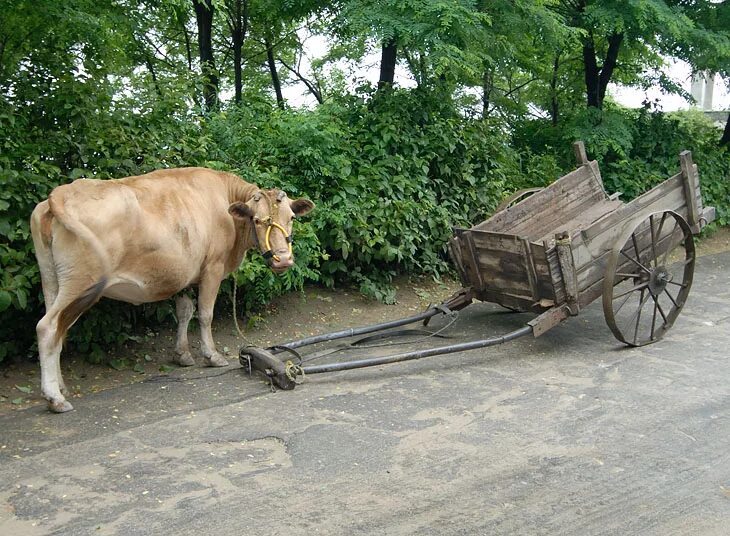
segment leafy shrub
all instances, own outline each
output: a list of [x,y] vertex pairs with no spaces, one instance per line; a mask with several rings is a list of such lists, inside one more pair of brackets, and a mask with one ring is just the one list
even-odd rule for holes
[[[33,349],[36,323],[43,310],[38,271],[29,234],[29,213],[55,186],[81,176],[116,177],[141,173],[160,167],[203,165],[231,171],[262,187],[282,187],[293,197],[308,196],[318,205],[313,215],[295,226],[296,267],[277,277],[254,251],[235,273],[240,311],[251,312],[281,293],[302,288],[306,282],[357,284],[362,292],[389,303],[393,301],[392,277],[405,272],[439,276],[449,269],[445,249],[452,225],[467,226],[484,219],[507,191],[547,184],[574,167],[571,141],[583,138],[590,156],[599,160],[607,188],[634,197],[677,171],[679,150],[691,149],[700,169],[705,202],[716,206],[721,224],[730,219],[730,161],[726,150],[715,147],[719,132],[699,114],[683,113],[665,114],[615,108],[578,112],[558,129],[543,121],[525,121],[511,126],[511,132],[487,121],[462,117],[448,98],[417,89],[342,96],[312,110],[279,110],[266,101],[252,98],[243,106],[226,109],[205,117],[191,116],[172,99],[137,109],[124,103],[100,102],[88,88],[75,88],[64,103],[53,101],[42,114],[54,113],[58,117],[50,122],[0,99],[0,137],[5,140],[0,161],[0,361],[9,355],[23,356]],[[173,316],[170,302],[136,308],[115,301],[94,306],[70,332],[70,342],[97,360],[105,358],[103,348],[132,336],[139,327],[169,321]],[[223,283],[219,307],[225,307],[232,290],[230,278]]]
[[730,224],[730,149],[717,147],[721,131],[699,111],[685,111],[666,113],[649,111],[645,109],[631,110],[608,106],[604,111],[587,110],[574,115],[566,124],[557,129],[545,121],[528,121],[516,126],[514,140],[518,150],[527,155],[529,161],[551,159],[565,172],[574,167],[571,143],[578,138],[584,141],[590,158],[599,160],[605,187],[610,192],[621,191],[625,199],[631,199],[655,186],[679,171],[679,153],[684,150],[691,150],[695,162],[699,167],[704,204],[717,208],[717,222],[721,225]]

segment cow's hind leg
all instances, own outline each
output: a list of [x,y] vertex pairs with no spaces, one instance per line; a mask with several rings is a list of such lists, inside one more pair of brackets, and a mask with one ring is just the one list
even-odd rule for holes
[[57,413],[70,411],[74,408],[65,398],[62,392],[65,388],[61,374],[60,363],[60,356],[64,339],[68,330],[85,311],[98,301],[106,284],[106,278],[101,278],[93,285],[79,292],[72,292],[73,286],[61,289],[53,304],[37,325],[38,345],[41,368],[41,390],[44,397],[48,401],[50,410]]
[[50,310],[37,324],[38,345],[41,369],[41,389],[43,397],[48,401],[49,409],[54,412],[60,413],[72,410],[73,406],[67,401],[61,391],[60,358],[63,336],[58,333],[57,324],[58,316],[57,311]]
[[215,302],[224,273],[222,264],[216,264],[207,266],[202,276],[199,284],[198,307],[198,313],[201,331],[201,344],[203,354],[209,365],[218,367],[227,366],[228,362],[221,354],[217,352],[212,335],[212,321]]
[[185,294],[179,294],[176,298],[176,313],[178,324],[178,329],[176,343],[176,355],[175,362],[181,366],[191,366],[195,364],[194,360],[190,352],[187,333],[189,323],[193,315],[194,307],[192,300]]

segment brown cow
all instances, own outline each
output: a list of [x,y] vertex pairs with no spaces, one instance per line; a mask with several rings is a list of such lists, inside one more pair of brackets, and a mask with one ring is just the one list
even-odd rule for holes
[[[163,300],[192,285],[198,285],[198,302],[202,352],[209,366],[225,366],[228,362],[217,352],[211,333],[211,324],[216,297],[223,278],[239,266],[246,251],[258,245],[274,272],[283,272],[294,263],[291,251],[292,219],[313,209],[313,203],[306,199],[289,200],[283,191],[264,191],[234,175],[201,168],[182,168],[156,171],[145,175],[113,180],[81,179],[54,189],[47,200],[37,204],[31,218],[32,235],[41,274],[46,313],[37,326],[41,371],[42,392],[53,412],[64,412],[73,409],[62,393],[65,389],[60,369],[60,356],[63,340],[70,326],[102,296],[136,304]],[[195,364],[188,347],[187,328],[193,313],[193,303],[187,295],[180,294],[175,298],[179,326],[176,345],[177,363],[185,366]]]

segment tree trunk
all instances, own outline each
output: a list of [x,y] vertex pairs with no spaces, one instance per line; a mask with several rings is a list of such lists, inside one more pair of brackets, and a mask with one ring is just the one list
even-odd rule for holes
[[604,63],[599,78],[599,96],[601,107],[605,97],[606,91],[617,63],[618,56],[624,35],[623,33],[613,33],[608,38],[609,45]]
[[720,140],[719,145],[721,146],[730,144],[730,114],[728,114],[728,118],[725,125],[724,132]]
[[188,31],[184,23],[182,26],[182,30],[184,38],[186,51],[186,56],[189,70],[193,70],[192,58],[192,54],[190,38]]
[[150,74],[153,82],[154,87],[158,97],[162,98],[163,97],[161,89],[159,85],[158,81],[152,60],[149,54],[145,54],[145,63]]
[[587,103],[588,107],[600,108],[602,104],[599,97],[599,82],[600,72],[596,60],[595,47],[592,34],[590,34],[583,43],[584,76],[586,88]]
[[275,62],[275,59],[273,51],[273,47],[268,37],[265,39],[265,44],[267,52],[267,60],[277,101],[279,108],[283,110],[284,108],[284,101],[279,77]]
[[587,102],[588,107],[593,107],[601,109],[606,94],[606,90],[616,66],[620,48],[624,35],[623,33],[613,33],[608,38],[609,47],[602,68],[598,67],[596,56],[595,45],[592,33],[591,32],[584,42],[583,48],[584,70],[586,88]]
[[382,48],[380,74],[378,86],[379,89],[387,86],[392,87],[394,80],[395,68],[397,56],[397,43],[395,38],[393,38],[383,43]]
[[485,119],[489,116],[489,109],[491,97],[491,93],[493,88],[493,73],[491,69],[485,65],[482,80],[482,88],[483,92],[482,97],[482,118]]
[[236,104],[240,104],[242,100],[242,50],[247,31],[248,23],[248,0],[227,0],[226,5],[228,13],[228,22],[232,38],[232,44],[234,60],[234,82],[235,100]]
[[559,105],[557,92],[558,80],[558,75],[560,64],[560,54],[557,54],[554,60],[553,68],[550,83],[550,96],[551,94],[550,111],[551,121],[553,126],[557,126],[559,119]]
[[212,0],[193,0],[195,10],[198,33],[198,41],[202,76],[203,80],[203,93],[206,110],[209,111],[213,110],[217,105],[218,85],[218,77],[215,72],[215,67],[212,44],[212,27],[214,12],[214,8]]

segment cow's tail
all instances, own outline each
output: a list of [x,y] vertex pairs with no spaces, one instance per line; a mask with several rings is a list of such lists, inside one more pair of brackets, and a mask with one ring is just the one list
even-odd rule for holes
[[108,255],[98,238],[88,227],[71,214],[66,212],[63,200],[63,196],[54,191],[48,198],[49,207],[52,214],[68,231],[76,236],[78,240],[88,245],[91,249],[91,253],[100,266],[100,273],[96,281],[85,290],[59,313],[57,332],[61,338],[83,313],[99,301],[107,285],[111,272]]

